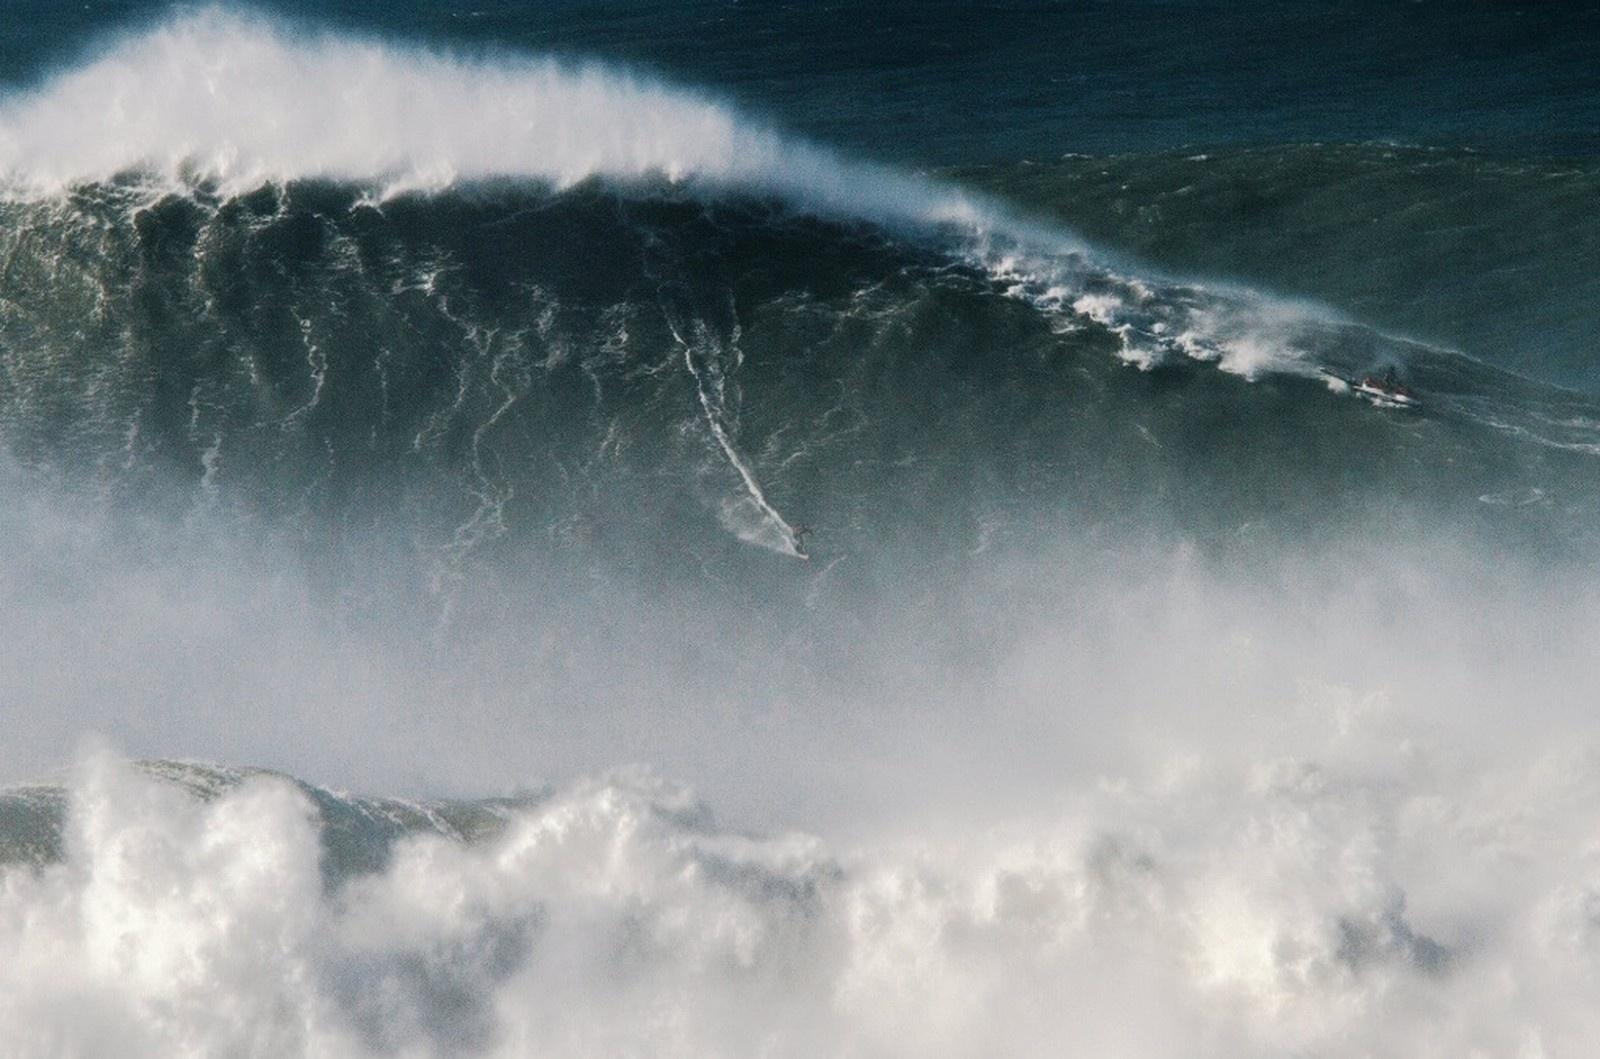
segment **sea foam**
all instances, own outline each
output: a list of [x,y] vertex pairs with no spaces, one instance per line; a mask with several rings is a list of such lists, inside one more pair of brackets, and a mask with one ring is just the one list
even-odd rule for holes
[[138,173],[172,184],[205,181],[227,192],[247,191],[273,180],[324,179],[373,183],[387,194],[500,178],[531,178],[564,187],[595,177],[628,180],[655,178],[772,191],[823,209],[890,220],[935,220],[970,216],[965,198],[885,168],[847,161],[702,97],[613,67],[507,55],[469,57],[324,33],[295,31],[268,19],[210,9],[123,39],[86,64],[8,98],[0,109],[0,173],[11,196],[51,195],[71,186]]
[[1156,783],[1082,789],[1065,807],[983,833],[923,833],[892,845],[834,851],[807,835],[748,835],[723,827],[683,789],[636,771],[578,781],[509,816],[499,836],[475,844],[428,832],[399,841],[382,870],[326,882],[314,804],[285,779],[259,776],[200,797],[99,752],[84,760],[72,785],[67,859],[54,865],[0,870],[0,1035],[21,1054],[419,1056],[627,1055],[704,1056],[1090,1054],[1327,1055],[1579,1054],[1600,1030],[1592,1005],[1579,1000],[1596,974],[1593,862],[1575,806],[1597,797],[1594,762],[1582,752],[1473,775],[1393,756],[1359,766],[1264,760],[1240,772],[1192,765]]

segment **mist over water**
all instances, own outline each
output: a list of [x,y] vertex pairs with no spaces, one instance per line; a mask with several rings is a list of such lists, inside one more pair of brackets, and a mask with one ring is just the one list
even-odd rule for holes
[[[1598,1029],[1589,1003],[1600,958],[1593,708],[1600,687],[1600,420],[1583,298],[1586,170],[1353,146],[998,164],[928,176],[852,158],[724,102],[725,90],[535,51],[452,51],[254,14],[212,10],[156,18],[0,100],[0,774],[0,1036],[18,1055],[1516,1055],[1580,1055]],[[1486,187],[1561,207],[1528,211],[1452,242],[1449,232]],[[1420,411],[1375,408],[1340,381],[1394,366],[1424,399]],[[1360,198],[1373,236],[1329,234]],[[1381,250],[1386,286],[1361,276],[1360,256]]]

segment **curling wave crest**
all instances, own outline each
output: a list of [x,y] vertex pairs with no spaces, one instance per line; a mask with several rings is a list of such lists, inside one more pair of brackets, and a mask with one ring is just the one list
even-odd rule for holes
[[120,41],[90,62],[0,104],[0,195],[15,202],[51,199],[87,186],[135,180],[150,197],[202,187],[224,199],[295,180],[334,181],[362,187],[377,203],[408,192],[433,192],[496,181],[535,181],[561,190],[594,178],[634,188],[662,180],[714,195],[729,192],[777,197],[803,210],[939,235],[959,258],[990,271],[1042,310],[1114,329],[1126,361],[1147,369],[1170,357],[1195,357],[1249,378],[1271,370],[1310,373],[1302,331],[1323,325],[1325,312],[1275,303],[1258,293],[1185,286],[1177,299],[1166,296],[1171,284],[1136,278],[1091,260],[1080,240],[1063,231],[1027,221],[978,196],[894,169],[842,157],[694,93],[611,67],[514,56],[463,56],[292,28],[271,20],[213,8]]
[[211,9],[116,43],[98,57],[0,105],[0,185],[12,196],[49,196],[71,187],[137,173],[172,188],[203,181],[230,195],[251,191],[268,182],[321,179],[362,183],[385,195],[497,178],[530,178],[565,187],[596,176],[626,181],[653,177],[781,193],[821,208],[894,220],[934,220],[971,212],[961,199],[885,169],[842,161],[824,149],[799,142],[683,89],[670,88],[612,68],[506,55],[466,57],[290,28],[261,17]]

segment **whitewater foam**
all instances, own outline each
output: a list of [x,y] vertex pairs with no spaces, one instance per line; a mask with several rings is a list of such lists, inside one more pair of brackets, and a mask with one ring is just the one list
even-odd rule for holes
[[233,195],[273,182],[322,178],[374,185],[381,197],[499,178],[537,179],[561,188],[595,177],[632,181],[658,178],[774,192],[826,211],[916,223],[970,219],[977,211],[963,196],[883,168],[843,160],[688,92],[609,67],[512,56],[469,57],[287,28],[282,23],[213,8],[126,39],[87,64],[7,99],[0,110],[0,185],[10,197],[50,197],[75,186],[133,176],[156,180],[158,189],[203,183]]
[[[687,791],[635,770],[576,782],[535,803],[506,808],[494,836],[465,843],[422,813],[375,871],[326,880],[323,845],[359,837],[323,832],[316,803],[282,778],[203,775],[197,790],[181,768],[154,779],[102,752],[85,759],[71,787],[64,860],[0,869],[0,1033],[20,1054],[421,1056],[562,1054],[951,1056],[1048,1054],[1363,1055],[1580,1054],[1600,1027],[1584,996],[1599,966],[1594,853],[1583,834],[1597,792],[1592,751],[1573,750],[1480,773],[1404,750],[1384,752],[1358,733],[1383,706],[1334,695],[1347,728],[1330,746],[1362,750],[1362,760],[1264,760],[1238,771],[1185,761],[1150,779],[1085,785],[1057,808],[980,833],[953,831],[841,851],[801,834],[747,835],[720,825]],[[323,806],[360,804],[321,792]]]

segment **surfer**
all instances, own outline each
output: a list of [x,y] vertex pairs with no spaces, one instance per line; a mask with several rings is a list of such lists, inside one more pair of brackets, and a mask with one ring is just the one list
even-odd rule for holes
[[809,558],[809,553],[805,539],[813,534],[812,528],[804,525],[797,525],[791,532],[792,541],[795,552],[802,558]]

